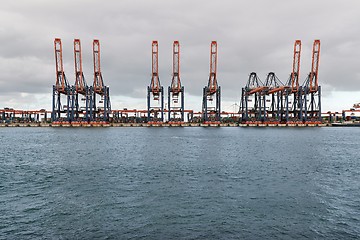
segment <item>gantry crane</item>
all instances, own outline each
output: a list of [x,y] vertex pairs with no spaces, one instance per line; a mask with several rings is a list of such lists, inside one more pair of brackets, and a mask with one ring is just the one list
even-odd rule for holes
[[[285,85],[280,81],[274,72],[270,72],[267,77],[264,85],[254,71],[249,76],[246,86],[242,89],[239,113],[243,114],[241,118],[242,122],[251,121],[261,121],[282,122],[287,122],[289,119],[289,110],[290,98],[289,96],[293,94],[293,99],[294,104],[291,112],[295,115],[296,111],[300,109],[299,105],[301,102],[301,98],[299,92],[301,88],[299,85],[300,61],[301,45],[301,40],[295,40],[294,49],[292,72],[288,81]],[[267,108],[267,102],[269,102],[269,107]],[[266,97],[270,95],[270,99]]]
[[[74,51],[75,73],[75,90],[73,96],[73,101],[75,105],[75,119],[79,120],[80,113],[84,115],[84,120],[89,121],[92,119],[92,93],[93,95],[92,87],[87,85],[84,75],[82,65],[82,57],[81,44],[79,39],[74,39]],[[83,104],[79,104],[79,94],[81,97],[80,101],[85,103]]]
[[309,74],[309,91],[310,93],[315,92],[317,92],[319,87],[318,84],[318,72],[320,56],[320,40],[315,40],[313,44],[312,57],[312,64],[311,71]]
[[300,69],[300,65],[301,47],[301,40],[296,40],[294,44],[294,51],[292,68],[292,72],[290,76],[290,80],[289,82],[291,85],[291,92],[293,93],[297,93],[299,89],[299,85]]
[[294,44],[293,60],[292,69],[289,79],[287,83],[288,88],[286,91],[285,98],[286,120],[288,122],[290,117],[292,121],[298,121],[301,119],[301,115],[302,93],[301,95],[302,88],[299,84],[300,74],[300,70],[301,44],[301,40],[296,40]]
[[[177,121],[183,122],[184,120],[184,86],[182,86],[180,76],[180,45],[178,41],[174,41],[173,46],[173,70],[171,86],[168,87],[168,118],[169,122],[179,122]],[[179,102],[180,99],[180,104]]]
[[[159,77],[158,66],[158,42],[153,40],[152,45],[152,73],[150,86],[147,87],[147,121],[150,122],[163,122],[164,116],[164,93],[163,86],[161,86]],[[154,105],[153,104],[156,100],[158,104]],[[153,98],[151,100],[151,94]],[[160,117],[158,116],[160,113]]]
[[[251,72],[249,76],[246,86],[242,90],[240,106],[239,114],[240,112],[242,116],[241,119],[242,123],[250,120],[255,121],[263,121],[265,117],[266,113],[265,105],[265,97],[267,88],[260,79],[255,72]],[[249,105],[253,105],[250,108]]]
[[269,107],[265,116],[265,120],[269,121],[273,123],[280,123],[280,122],[285,120],[285,115],[284,104],[285,100],[286,92],[289,88],[288,86],[284,85],[274,72],[270,72],[267,76],[265,83],[266,88],[267,86],[266,95],[271,97],[268,99],[264,102],[264,107],[266,110],[266,102],[270,102]]
[[[53,92],[52,115],[52,121],[57,121],[61,119],[61,113],[66,113],[66,120],[71,122],[73,118],[74,104],[72,100],[73,88],[74,87],[70,86],[66,78],[63,65],[62,50],[62,43],[60,38],[55,38],[54,43],[55,56],[56,68],[56,82],[53,86]],[[66,105],[62,105],[62,95],[66,97]]]
[[312,61],[311,70],[306,79],[303,85],[303,88],[301,93],[303,97],[301,106],[302,104],[301,114],[304,121],[321,121],[321,86],[318,85],[318,75],[320,55],[320,40],[314,40],[312,51]]
[[[210,73],[208,83],[208,85],[203,88],[203,92],[202,115],[202,122],[208,122],[220,121],[221,107],[221,88],[218,84],[217,79],[217,42],[212,40],[210,48]],[[215,106],[210,106],[213,102],[215,96]]]
[[[93,94],[93,116],[94,120],[99,120],[108,121],[109,119],[109,115],[111,111],[111,105],[109,91],[109,87],[104,85],[103,77],[102,75],[100,61],[100,45],[99,40],[94,39],[96,40],[93,40],[93,53],[94,71]],[[98,94],[100,98],[98,102],[97,103],[96,97]]]

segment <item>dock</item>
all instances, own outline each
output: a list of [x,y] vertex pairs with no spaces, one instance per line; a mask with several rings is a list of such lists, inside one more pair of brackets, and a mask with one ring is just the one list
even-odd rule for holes
[[156,123],[158,124],[150,123],[90,123],[77,123],[73,124],[71,123],[66,122],[62,123],[55,124],[49,123],[0,123],[0,128],[3,127],[45,127],[68,128],[77,128],[81,127],[85,128],[100,127],[277,127],[281,128],[288,127],[329,127],[333,126],[329,123],[313,124],[305,124],[301,123],[293,124],[250,124],[228,123],[181,123],[177,124],[171,123]]

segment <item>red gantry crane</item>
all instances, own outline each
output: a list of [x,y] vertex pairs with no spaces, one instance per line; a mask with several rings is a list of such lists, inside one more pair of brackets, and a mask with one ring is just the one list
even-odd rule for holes
[[[251,73],[247,82],[246,86],[242,89],[242,93],[239,112],[242,114],[241,122],[254,121],[261,122],[265,121],[276,122],[287,122],[289,118],[289,95],[294,94],[294,101],[297,102],[299,98],[299,78],[300,64],[301,42],[300,40],[295,40],[294,49],[292,72],[286,85],[283,84],[277,77],[274,72],[270,72],[267,76],[265,84],[262,83],[255,72]],[[254,101],[253,104],[249,108],[249,102]],[[267,109],[266,102],[270,102],[270,105]],[[270,98],[266,99],[268,95]]]
[[[152,45],[152,73],[150,86],[147,87],[147,98],[148,114],[147,121],[150,122],[163,122],[164,116],[164,93],[163,88],[160,83],[159,77],[158,66],[158,42],[153,40]],[[152,104],[153,100],[158,102],[157,106],[152,106]],[[160,113],[160,119],[158,116],[159,111]],[[153,98],[152,100],[151,98],[151,94]]]
[[[179,122],[177,121],[183,122],[184,120],[184,88],[181,83],[180,74],[180,46],[179,41],[174,41],[173,46],[173,70],[171,86],[169,86],[168,91],[168,118],[169,122]],[[176,116],[180,113],[180,117]],[[179,96],[180,98],[180,105],[179,102]]]
[[[111,111],[111,107],[109,91],[109,87],[104,85],[103,77],[102,75],[100,61],[100,45],[99,40],[94,39],[96,40],[93,40],[93,53],[94,71],[93,94],[93,116],[95,120],[97,119],[105,121],[109,121],[109,115]],[[96,94],[97,95],[101,96],[100,97],[99,103],[98,101],[99,106],[97,106]],[[99,105],[102,104],[103,106]]]
[[288,88],[285,95],[285,105],[286,115],[285,113],[286,122],[288,122],[290,117],[292,122],[297,121],[300,119],[301,102],[301,98],[302,96],[299,83],[300,75],[300,70],[301,44],[301,40],[296,40],[294,44],[293,58],[292,69],[287,85]]
[[75,81],[75,87],[76,93],[85,95],[86,93],[86,89],[87,85],[84,76],[82,66],[82,59],[81,44],[79,39],[74,39],[74,52],[75,72],[75,76],[76,80]]
[[[86,83],[83,71],[82,64],[82,57],[81,44],[79,39],[74,39],[74,51],[75,73],[75,89],[74,94],[75,110],[75,117],[78,121],[79,119],[80,113],[84,113],[84,120],[88,121],[91,119],[92,113],[92,93]],[[82,95],[81,100],[81,101],[85,103],[85,106],[80,106],[79,99],[79,95]]]
[[290,76],[291,90],[292,93],[297,93],[299,89],[299,85],[300,69],[300,65],[301,47],[301,40],[296,40],[294,46],[294,52],[293,59],[292,72]]
[[[212,40],[210,47],[210,73],[209,78],[208,85],[203,88],[203,95],[202,114],[203,122],[212,122],[216,121],[216,122],[220,121],[221,95],[221,88],[218,84],[217,79],[217,42]],[[212,107],[208,106],[213,103],[213,100],[215,94],[215,105],[216,106]]]
[[[265,83],[265,85],[267,88],[266,92],[265,101],[263,104],[266,111],[267,109],[267,113],[264,117],[264,121],[268,121],[272,123],[279,123],[283,121],[284,115],[283,103],[285,92],[289,87],[283,84],[279,78],[278,78],[274,72],[270,72],[267,76]],[[269,107],[267,107],[266,102],[269,102]],[[266,99],[268,96],[270,98]]]
[[320,40],[314,40],[312,51],[312,61],[311,70],[307,78],[304,83],[303,89],[301,93],[302,97],[302,103],[301,116],[303,121],[316,122],[316,123],[321,122],[322,118],[321,117],[321,86],[318,85],[318,75],[320,55]]
[[[67,121],[71,121],[73,117],[72,111],[73,107],[72,98],[72,87],[69,85],[65,75],[63,64],[62,49],[62,43],[60,38],[55,38],[54,43],[55,56],[56,68],[56,82],[53,86],[53,92],[52,115],[52,121],[59,121],[61,118],[61,113],[66,113],[66,117]],[[66,105],[62,105],[61,95],[66,95]]]
[[67,88],[69,85],[66,78],[64,71],[62,53],[62,43],[60,38],[56,38],[54,41],[55,56],[56,66],[56,83],[55,85],[58,92],[63,94],[67,94]]
[[[265,104],[265,96],[268,89],[264,84],[259,78],[255,72],[251,72],[249,76],[246,86],[242,90],[241,100],[240,107],[240,113],[242,113],[242,122],[246,122],[250,120],[254,121],[263,121],[265,117],[266,113]],[[249,105],[253,105],[250,108]],[[253,102],[250,104],[248,103]]]
[[310,79],[309,86],[310,93],[317,92],[318,90],[318,71],[320,55],[320,40],[315,40],[313,44],[312,57],[312,66],[311,71],[309,75],[309,81]]

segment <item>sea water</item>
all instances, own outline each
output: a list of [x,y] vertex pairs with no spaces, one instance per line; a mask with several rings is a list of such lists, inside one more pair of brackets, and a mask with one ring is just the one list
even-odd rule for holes
[[360,237],[360,128],[206,128],[197,127],[155,128],[0,128],[0,239],[305,239],[355,239]]

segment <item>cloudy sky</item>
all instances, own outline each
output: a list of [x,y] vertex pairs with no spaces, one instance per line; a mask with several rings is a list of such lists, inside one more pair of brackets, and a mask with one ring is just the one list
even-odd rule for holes
[[186,91],[186,109],[200,110],[202,89],[207,84],[209,72],[209,54],[210,42],[215,39],[218,43],[218,81],[222,88],[222,110],[232,111],[239,102],[241,87],[245,85],[250,72],[256,72],[263,81],[268,72],[274,71],[279,79],[286,83],[291,71],[293,44],[296,39],[302,40],[300,76],[302,84],[310,70],[311,60],[311,49],[314,39],[321,39],[321,51],[319,73],[319,83],[323,89],[323,111],[348,109],[356,102],[360,102],[360,0],[304,0],[300,1],[284,0],[224,0],[220,1],[198,0],[121,0],[114,1],[74,0],[50,1],[46,0],[11,0],[2,2],[0,9],[0,108],[7,107],[26,109],[51,109],[52,86],[55,82],[55,63],[53,43],[55,37],[62,38],[65,73],[70,83],[74,84],[73,42],[74,38],[81,38],[84,74],[88,83],[92,84],[93,78],[92,55],[92,39],[100,39],[102,71],[105,83],[110,89],[113,109],[131,108],[146,109],[146,87],[150,84],[151,64],[151,40],[159,40],[159,71],[161,84],[167,88],[171,81],[172,47],[173,40],[179,40],[181,47],[181,79]]

